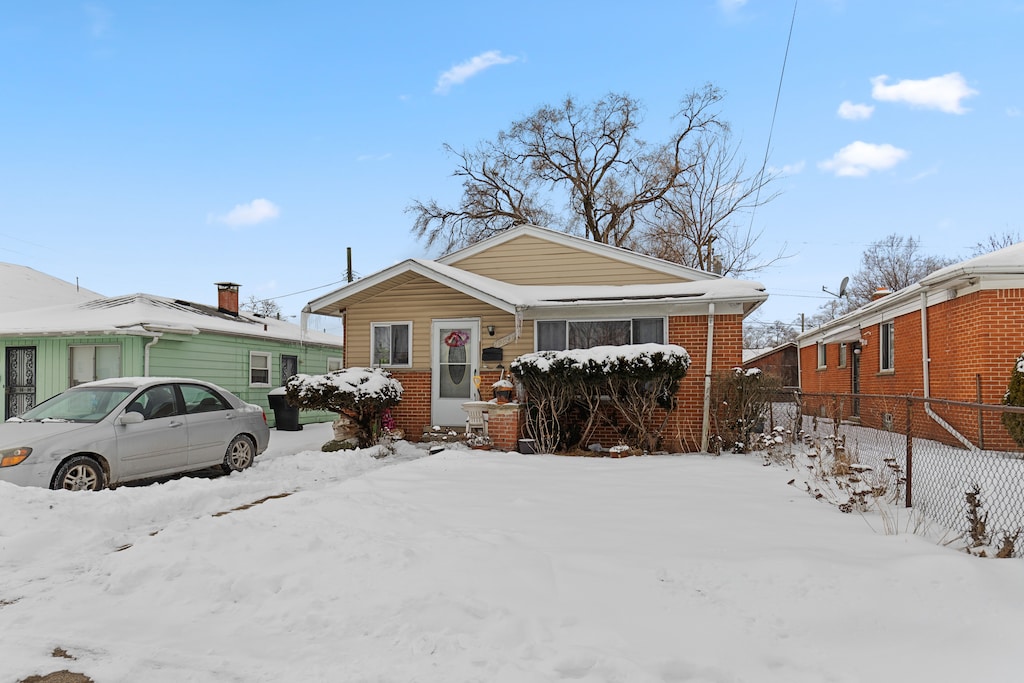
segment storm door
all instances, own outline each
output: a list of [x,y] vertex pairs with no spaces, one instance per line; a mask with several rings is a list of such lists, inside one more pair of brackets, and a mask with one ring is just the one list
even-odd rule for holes
[[6,351],[6,358],[5,419],[20,415],[35,405],[36,400],[36,347],[9,347]]
[[853,343],[852,348],[851,377],[851,391],[853,395],[852,408],[851,416],[859,416],[860,401],[859,396],[861,390],[860,385],[860,369],[861,347],[859,343]]
[[433,425],[446,426],[465,425],[466,414],[462,409],[462,403],[477,399],[473,378],[478,369],[479,349],[479,321],[475,319],[433,320],[431,350],[432,356],[432,386],[431,417]]

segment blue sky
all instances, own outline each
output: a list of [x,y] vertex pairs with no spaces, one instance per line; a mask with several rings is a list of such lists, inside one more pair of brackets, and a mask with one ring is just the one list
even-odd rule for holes
[[610,92],[626,92],[645,103],[644,136],[663,140],[680,98],[709,80],[726,92],[720,114],[731,123],[749,170],[767,162],[787,175],[775,186],[782,194],[752,217],[764,255],[784,249],[793,256],[755,276],[772,295],[755,319],[791,321],[814,312],[844,276],[854,274],[865,246],[891,232],[920,237],[927,253],[966,258],[972,245],[994,233],[1021,232],[1024,133],[1024,0],[981,0],[976,2],[799,0],[774,129],[769,136],[794,4],[764,0],[649,2],[387,3],[127,1],[6,3],[0,23],[0,261],[22,264],[110,296],[139,291],[214,304],[217,280],[242,283],[241,297],[275,297],[288,315],[344,278],[346,248],[351,246],[356,274],[365,275],[409,257],[432,256],[409,232],[412,217],[403,210],[414,198],[456,202],[461,190],[443,146],[472,147],[543,104],[557,103],[568,95],[588,102]]

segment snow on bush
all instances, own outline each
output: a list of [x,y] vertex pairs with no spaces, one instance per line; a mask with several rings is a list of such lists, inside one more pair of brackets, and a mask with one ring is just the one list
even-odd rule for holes
[[651,343],[620,346],[600,346],[587,349],[577,349],[561,351],[542,351],[522,355],[511,363],[513,374],[521,375],[559,371],[576,371],[597,377],[620,372],[632,372],[649,373],[654,371],[678,373],[681,378],[688,369],[691,359],[684,347]]
[[403,388],[400,382],[383,369],[354,367],[319,375],[298,374],[289,379],[285,386],[287,400],[293,405],[304,410],[324,410],[348,416],[354,421],[360,430],[359,439],[361,447],[371,445],[382,416],[387,409],[398,404],[401,400]]
[[[1011,406],[1024,406],[1024,353],[1016,359],[1008,387],[1003,399],[1003,404]],[[1018,445],[1024,446],[1024,414],[1007,412],[1002,414],[1001,419],[1004,426]]]
[[620,346],[608,346],[562,351],[543,351],[522,355],[510,364],[512,374],[523,383],[528,407],[526,430],[542,450],[569,449],[585,446],[596,429],[602,425],[615,429],[621,438],[646,451],[654,450],[662,438],[654,419],[656,409],[673,410],[679,384],[690,364],[690,356],[684,348],[675,345],[639,344]]

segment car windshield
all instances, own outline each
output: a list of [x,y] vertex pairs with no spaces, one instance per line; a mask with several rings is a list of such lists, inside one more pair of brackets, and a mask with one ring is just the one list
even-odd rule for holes
[[132,387],[95,387],[93,388],[72,388],[49,399],[19,416],[24,421],[43,421],[98,422],[108,415],[114,408],[135,391]]

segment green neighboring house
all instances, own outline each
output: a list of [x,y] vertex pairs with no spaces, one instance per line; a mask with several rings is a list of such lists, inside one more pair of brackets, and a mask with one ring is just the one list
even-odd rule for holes
[[[274,412],[269,409],[268,392],[296,373],[316,374],[342,368],[343,349],[341,337],[302,329],[291,323],[238,310],[238,284],[218,283],[218,307],[140,293],[24,310],[4,311],[0,319],[0,353],[5,361],[0,377],[4,392],[4,419],[17,415],[43,400],[81,382],[120,376],[167,376],[196,378],[214,382],[249,402],[264,407],[270,426],[274,426]],[[327,422],[337,417],[330,413],[302,412],[300,423]]]

